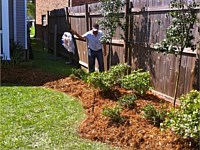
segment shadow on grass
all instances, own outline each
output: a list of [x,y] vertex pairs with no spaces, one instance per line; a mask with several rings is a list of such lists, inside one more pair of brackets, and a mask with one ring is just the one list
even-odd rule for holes
[[22,62],[14,66],[8,63],[6,63],[2,64],[1,69],[1,85],[24,85],[24,86],[28,85],[37,86],[41,86],[46,83],[52,81],[58,80],[62,78],[68,77],[72,72],[73,69],[76,68],[73,64],[67,65],[65,63],[65,58],[63,57],[55,57],[51,54],[46,51],[48,50],[43,50],[43,43],[35,39],[31,39],[32,46],[34,58],[25,62]]

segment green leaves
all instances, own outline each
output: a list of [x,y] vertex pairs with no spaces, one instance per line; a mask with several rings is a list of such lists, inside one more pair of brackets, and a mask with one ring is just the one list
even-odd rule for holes
[[144,114],[144,117],[154,124],[154,125],[159,126],[160,126],[160,122],[161,124],[164,120],[166,115],[166,111],[165,109],[157,110],[156,110],[154,106],[149,104],[150,105],[146,105],[143,110]]
[[172,18],[172,22],[171,24],[166,31],[166,38],[162,41],[161,42],[156,44],[155,47],[157,49],[162,52],[173,53],[181,53],[184,49],[185,48],[189,47],[190,48],[193,50],[195,49],[195,45],[193,41],[194,37],[193,33],[194,25],[197,20],[197,15],[194,8],[198,6],[196,2],[193,0],[187,3],[180,0],[172,0],[170,3],[170,8],[171,8],[175,11],[171,11],[170,14]]
[[110,42],[115,33],[117,27],[120,26],[121,26],[120,16],[121,16],[120,12],[122,9],[125,3],[124,0],[99,0],[103,3],[102,4],[100,8],[101,11],[103,16],[103,19],[99,21],[99,22],[102,26],[106,33],[105,34],[101,39],[102,42]]
[[125,95],[121,97],[120,97],[118,101],[120,105],[128,108],[134,108],[136,106],[136,102],[135,101],[137,100],[137,96],[133,94],[129,94]]
[[200,125],[199,121],[200,111],[200,92],[195,90],[192,90],[191,92],[186,95],[181,96],[180,101],[180,108],[173,109],[168,113],[166,118],[162,126],[164,128],[170,128],[177,133],[181,135],[185,138],[189,137],[192,138],[197,141],[199,137],[200,133]]
[[134,90],[139,94],[141,95],[146,94],[147,91],[151,88],[150,85],[150,76],[149,72],[142,72],[142,70],[136,70],[138,71],[133,71],[131,74],[124,76],[121,82],[122,87],[127,88],[125,89],[130,89]]
[[120,83],[121,82],[121,78],[125,75],[129,67],[127,64],[117,64],[119,65],[113,66],[111,67],[110,70],[103,72],[94,72],[89,75],[87,79],[88,82],[92,84],[95,88],[100,88],[100,90],[105,91],[106,91],[110,90],[113,86]]
[[132,73],[128,75],[125,74],[127,73],[129,66],[126,64],[117,64],[119,65],[112,66],[110,70],[105,72],[96,72],[92,73],[88,76],[87,81],[92,84],[95,88],[100,88],[100,90],[105,91],[109,90],[116,85],[119,84],[124,88],[133,90],[139,94],[140,95],[146,94],[147,91],[151,89],[150,84],[150,73],[148,72],[142,72],[142,70],[132,71]]
[[118,106],[114,106],[116,107],[110,107],[104,108],[102,114],[107,117],[108,117],[114,122],[119,122],[119,123],[123,121],[123,118],[120,114],[120,113],[122,109]]

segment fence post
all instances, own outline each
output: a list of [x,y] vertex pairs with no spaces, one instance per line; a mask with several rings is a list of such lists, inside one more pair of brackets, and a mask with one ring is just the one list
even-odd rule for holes
[[56,10],[54,10],[54,24],[55,22],[54,27],[54,57],[57,57],[57,29],[58,31],[57,23],[57,19]]
[[90,16],[89,11],[88,4],[86,2],[85,7],[85,15],[86,27],[86,31],[89,31],[89,14]]
[[128,13],[130,25],[129,23],[130,28],[129,31],[130,31],[129,34],[129,40],[130,46],[129,44],[129,48],[128,57],[129,55],[128,59],[128,63],[131,67],[132,63],[132,54],[133,44],[135,43],[130,43],[130,41],[134,40],[133,39],[133,17],[131,13],[132,3],[133,2],[129,2],[129,9]]
[[125,16],[126,20],[125,35],[125,63],[129,62],[128,61],[129,47],[129,31],[130,33],[129,26],[129,19],[130,21],[129,16],[130,12],[129,14],[130,9],[129,8],[129,4],[130,0],[126,0],[126,5]]
[[66,20],[68,27],[67,31],[68,29],[70,32],[71,28],[71,24],[69,18],[69,10],[67,6],[65,9]]
[[47,28],[48,32],[47,34],[48,38],[48,52],[50,52],[50,35],[51,37],[50,30],[50,25],[51,27],[50,22],[50,13],[51,12],[47,11],[47,17],[48,25],[47,23],[48,27],[48,30]]

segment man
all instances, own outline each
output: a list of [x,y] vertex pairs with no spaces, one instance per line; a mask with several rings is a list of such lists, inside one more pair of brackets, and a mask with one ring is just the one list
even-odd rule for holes
[[95,59],[97,59],[99,67],[99,71],[102,72],[104,71],[104,62],[103,55],[106,56],[106,44],[102,44],[100,41],[100,39],[103,35],[103,33],[100,29],[99,31],[99,26],[97,23],[93,24],[92,30],[89,31],[82,35],[82,36],[77,33],[76,31],[72,30],[70,31],[79,38],[83,40],[87,40],[88,46],[88,61],[89,71],[90,73],[95,71]]

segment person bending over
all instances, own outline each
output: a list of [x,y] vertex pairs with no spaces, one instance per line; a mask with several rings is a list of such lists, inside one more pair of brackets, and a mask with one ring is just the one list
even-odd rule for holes
[[99,67],[99,71],[102,72],[104,71],[104,60],[103,56],[106,56],[106,45],[105,43],[101,43],[100,39],[103,35],[103,33],[100,29],[99,31],[99,26],[96,22],[92,27],[92,30],[88,31],[82,35],[78,34],[77,32],[72,29],[71,28],[71,33],[72,33],[78,37],[79,38],[83,40],[87,40],[88,52],[88,61],[89,71],[90,73],[95,71],[95,59],[97,59]]

